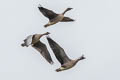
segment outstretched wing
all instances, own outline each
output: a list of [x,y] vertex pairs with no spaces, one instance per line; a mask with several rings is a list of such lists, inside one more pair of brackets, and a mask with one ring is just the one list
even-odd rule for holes
[[75,20],[68,17],[64,17],[61,22],[68,22],[75,21]]
[[47,37],[48,42],[55,55],[57,59],[61,64],[61,65],[69,61],[70,61],[70,60],[66,54],[63,48],[62,48],[53,40],[49,37]]
[[24,41],[25,42],[20,45],[23,46],[24,48],[24,46],[28,47],[30,44],[31,46],[33,35],[29,35]]
[[39,41],[33,45],[31,46],[41,53],[42,56],[51,64],[53,64],[52,58],[51,57],[46,46],[46,45]]
[[38,7],[41,13],[50,20],[58,16],[58,14],[57,14],[51,10],[49,10],[45,8],[40,6],[41,7]]

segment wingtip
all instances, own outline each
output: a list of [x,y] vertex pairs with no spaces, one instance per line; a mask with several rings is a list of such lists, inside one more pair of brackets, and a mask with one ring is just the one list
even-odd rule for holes
[[38,7],[42,7],[41,3],[40,5],[39,3]]
[[25,47],[25,44],[23,43],[20,45],[23,47]]
[[72,19],[72,21],[77,21],[74,19]]
[[76,20],[72,19],[68,22],[74,22]]
[[48,41],[49,43],[49,41],[53,41],[49,35],[46,36],[46,37]]
[[47,36],[46,37],[49,43],[55,43],[51,38],[49,35]]
[[24,43],[22,43],[21,46],[23,47],[27,47],[29,46]]

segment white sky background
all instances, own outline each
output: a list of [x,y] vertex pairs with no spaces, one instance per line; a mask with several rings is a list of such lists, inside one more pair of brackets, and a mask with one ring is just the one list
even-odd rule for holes
[[[3,0],[1,1],[0,2],[0,37],[1,35],[0,44],[0,80],[56,80],[120,80],[120,44],[120,1],[118,0]],[[69,70],[57,73],[55,70],[56,68],[60,67],[60,65],[53,54],[50,48],[49,49],[55,63],[54,65],[51,65],[45,61],[45,59],[34,49],[32,47],[26,48],[21,47],[20,44],[22,43],[24,38],[31,34],[48,32],[46,31],[48,31],[52,34],[50,36],[62,46],[65,50],[68,56],[72,59],[74,59],[80,57],[83,53],[87,59],[80,62],[73,68]],[[43,16],[39,11],[37,7],[40,3],[42,6],[52,10],[58,13],[60,13],[64,11],[67,7],[71,7],[74,8],[74,9],[66,13],[65,15],[70,17],[76,20],[75,22],[67,23],[59,23],[48,28],[47,29],[42,26],[47,23],[48,19]],[[49,48],[47,41],[45,37],[44,37],[40,40],[45,43],[46,43]]]

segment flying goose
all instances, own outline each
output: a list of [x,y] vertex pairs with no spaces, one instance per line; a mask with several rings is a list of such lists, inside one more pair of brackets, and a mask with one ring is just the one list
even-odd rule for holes
[[59,14],[56,13],[51,10],[49,10],[43,7],[39,4],[38,8],[43,15],[49,19],[49,22],[45,25],[43,26],[46,27],[47,27],[51,25],[55,24],[59,22],[69,22],[74,21],[74,20],[68,17],[64,17],[64,14],[68,11],[72,9],[73,8],[67,8],[63,13]]
[[43,43],[39,40],[42,36],[47,35],[50,33],[48,32],[47,32],[43,34],[36,34],[28,36],[24,41],[25,42],[21,44],[22,47],[26,46],[27,47],[30,45],[38,51],[39,51],[44,58],[51,64],[53,64],[53,62],[48,50],[45,44]]
[[52,50],[55,55],[55,56],[60,63],[61,63],[61,67],[57,69],[56,68],[56,72],[63,71],[71,68],[75,66],[78,61],[85,59],[84,55],[83,55],[77,59],[73,60],[68,57],[65,52],[63,48],[61,47],[53,40],[48,36],[47,35],[47,39],[50,46]]

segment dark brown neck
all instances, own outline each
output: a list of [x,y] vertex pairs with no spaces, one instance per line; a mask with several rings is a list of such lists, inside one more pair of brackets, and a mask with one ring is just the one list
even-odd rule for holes
[[64,15],[67,11],[71,10],[73,8],[67,8],[62,14]]
[[77,62],[81,60],[85,59],[84,55],[83,55],[76,60]]
[[51,33],[47,32],[43,34],[42,35],[42,36],[50,34]]

